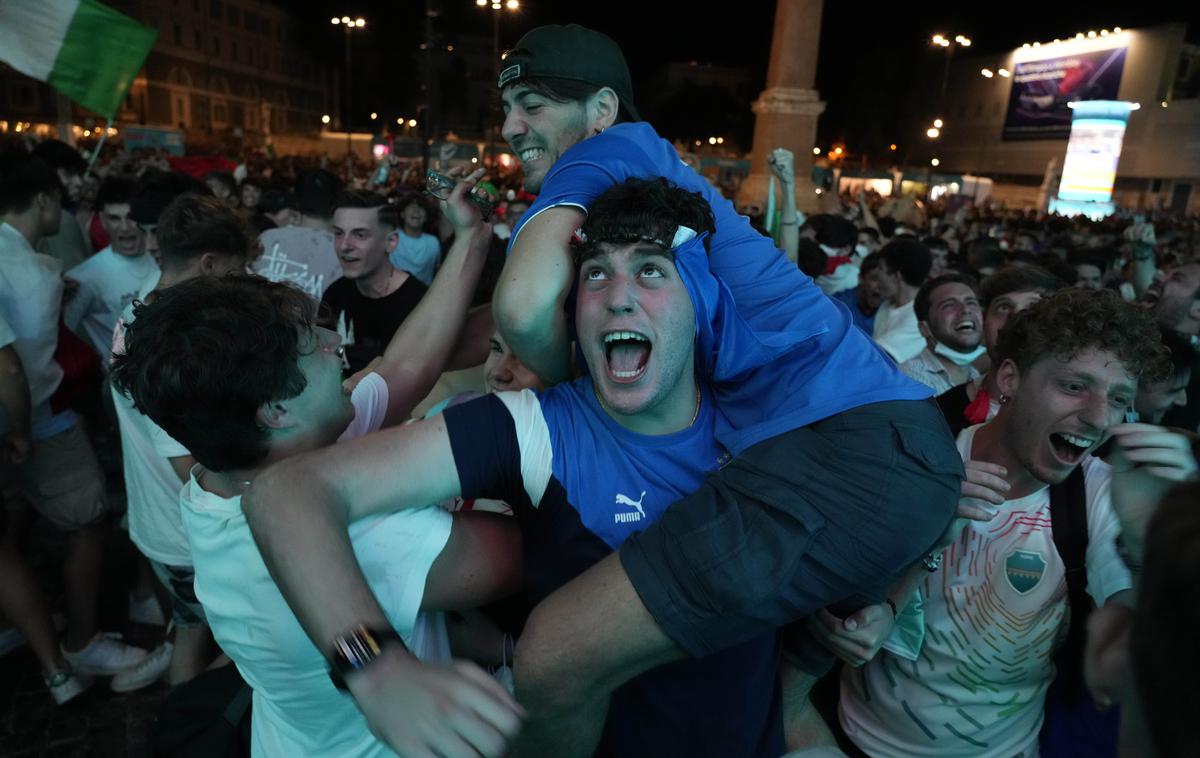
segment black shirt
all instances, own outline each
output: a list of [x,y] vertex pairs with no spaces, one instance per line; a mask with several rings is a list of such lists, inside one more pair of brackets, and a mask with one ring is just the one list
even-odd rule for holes
[[409,275],[402,285],[393,292],[381,298],[369,298],[360,293],[353,280],[343,278],[336,281],[325,290],[321,302],[321,320],[328,323],[341,334],[351,374],[357,372],[378,356],[382,355],[395,332],[429,289],[415,277]]

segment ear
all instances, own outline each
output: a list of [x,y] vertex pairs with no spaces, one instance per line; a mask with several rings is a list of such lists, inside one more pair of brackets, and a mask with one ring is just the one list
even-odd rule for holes
[[218,269],[218,257],[215,253],[209,252],[204,252],[198,260],[198,267],[202,274],[207,275],[213,275]]
[[287,428],[292,425],[288,416],[288,410],[283,402],[276,402],[263,403],[256,411],[256,420],[258,424],[269,429],[277,430]]
[[1083,667],[1085,683],[1096,697],[1119,701],[1120,694],[1126,690],[1131,675],[1129,648],[1134,610],[1118,602],[1111,602],[1092,611],[1088,618]]
[[1020,380],[1020,376],[1018,367],[1012,359],[1005,359],[996,370],[996,382],[1002,394],[1009,397],[1015,397],[1019,388]]
[[386,249],[389,254],[395,250],[398,244],[399,234],[399,229],[392,229],[385,239],[385,243]]
[[618,117],[619,107],[619,99],[614,90],[609,87],[602,87],[589,98],[586,106],[590,129],[590,136],[601,132],[613,125]]

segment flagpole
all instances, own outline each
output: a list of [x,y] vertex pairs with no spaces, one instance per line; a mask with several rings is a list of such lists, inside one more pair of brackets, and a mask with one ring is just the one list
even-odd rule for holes
[[112,118],[109,118],[100,139],[91,154],[85,174],[90,173],[95,163],[106,140],[113,123]]

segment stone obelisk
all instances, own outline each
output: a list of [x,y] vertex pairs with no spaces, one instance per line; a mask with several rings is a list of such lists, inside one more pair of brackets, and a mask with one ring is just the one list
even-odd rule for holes
[[818,201],[811,179],[812,154],[818,117],[825,107],[814,87],[821,22],[822,0],[777,0],[777,5],[766,87],[752,107],[756,118],[750,174],[740,187],[737,197],[738,208],[753,205],[765,210],[770,172],[767,163],[768,152],[777,147],[789,148],[795,155],[796,195],[798,208],[806,214],[817,213]]

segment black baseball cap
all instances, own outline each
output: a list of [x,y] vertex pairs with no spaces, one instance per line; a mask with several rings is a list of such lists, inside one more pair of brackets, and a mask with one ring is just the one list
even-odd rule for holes
[[501,89],[508,85],[527,78],[554,78],[578,81],[601,87],[610,87],[617,95],[621,105],[633,120],[641,120],[634,105],[630,73],[621,49],[614,40],[604,34],[576,24],[540,26],[525,34],[504,58],[498,84]]

